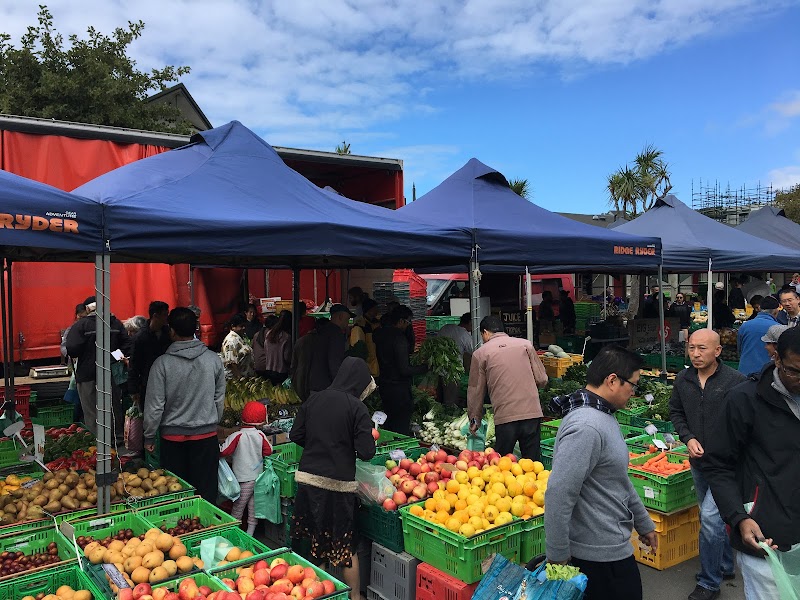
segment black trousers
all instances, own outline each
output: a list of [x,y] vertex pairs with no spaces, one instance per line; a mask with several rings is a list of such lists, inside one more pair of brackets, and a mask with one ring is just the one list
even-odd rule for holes
[[579,568],[588,577],[588,586],[584,596],[584,600],[604,600],[608,599],[623,600],[642,600],[643,596],[641,579],[637,564],[633,556],[626,559],[613,562],[601,562],[589,561],[573,558],[570,563]]
[[540,417],[497,425],[495,427],[496,442],[494,448],[501,456],[512,453],[517,442],[519,442],[522,458],[528,458],[536,461],[540,461],[540,437],[541,431],[540,427],[541,421]]
[[399,434],[411,436],[410,424],[413,411],[413,404],[411,387],[411,383],[399,383],[382,381],[380,384],[379,390],[383,411],[387,414],[387,419],[382,428]]
[[179,442],[161,439],[160,456],[161,466],[177,475],[195,487],[197,494],[212,504],[216,505],[218,494],[218,472],[219,450],[218,440],[216,436],[198,440]]

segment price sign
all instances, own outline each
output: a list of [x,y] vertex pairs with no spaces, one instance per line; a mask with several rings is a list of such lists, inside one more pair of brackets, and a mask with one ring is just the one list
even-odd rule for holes
[[657,430],[656,426],[651,423],[652,424],[648,424],[645,428],[645,432],[649,435],[654,437],[658,432],[658,428]]
[[34,442],[34,457],[37,462],[42,462],[44,453],[45,443],[45,429],[43,425],[33,424]]
[[121,589],[130,587],[122,574],[115,565],[111,564],[103,564],[102,567],[111,580],[117,587]]
[[649,499],[653,499],[655,498],[655,494],[653,488],[647,487],[643,487],[644,491],[645,497]]
[[377,411],[372,415],[372,420],[376,425],[376,429],[380,425],[384,424],[388,418],[386,414],[382,411]]
[[66,521],[63,521],[59,527],[62,534],[69,539],[73,539],[74,537],[75,529],[73,525]]
[[665,443],[669,445],[674,444],[676,441],[674,437],[670,434],[666,432],[663,436]]
[[662,450],[666,450],[667,449],[667,445],[661,440],[657,438],[653,438],[653,444],[658,448]]
[[437,444],[433,444],[430,446],[430,450],[434,452],[437,452],[440,448]]
[[89,524],[90,528],[104,527],[108,527],[112,524],[112,520],[108,518],[103,518],[99,519],[92,520]]
[[652,404],[653,403],[655,399],[653,395],[649,393],[645,395],[644,399],[650,404]]
[[26,482],[21,485],[22,488],[26,488],[27,489],[32,487],[36,484],[40,482],[40,480],[38,479],[33,479],[31,480]]
[[397,450],[391,450],[389,453],[391,459],[395,461],[399,461],[404,459],[407,457],[406,456],[403,450],[395,449]]

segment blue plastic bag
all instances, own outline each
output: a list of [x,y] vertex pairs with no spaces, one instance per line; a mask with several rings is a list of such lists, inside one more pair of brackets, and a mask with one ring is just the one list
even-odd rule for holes
[[234,501],[239,499],[241,492],[240,485],[228,463],[224,458],[220,458],[218,469],[218,487],[219,495]]
[[523,567],[510,562],[501,555],[496,555],[489,569],[473,595],[473,600],[500,600],[504,599],[521,600],[581,600],[586,584],[586,578],[583,574],[575,578],[581,587],[575,585],[572,581],[554,580],[547,580],[544,571],[545,567],[544,563],[532,572],[528,571]]

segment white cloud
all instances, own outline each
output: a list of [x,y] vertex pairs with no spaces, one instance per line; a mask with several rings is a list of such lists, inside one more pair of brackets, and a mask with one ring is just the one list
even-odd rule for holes
[[772,185],[774,189],[787,189],[795,185],[800,184],[800,165],[792,165],[771,170],[767,175],[767,182]]
[[[331,148],[361,131],[381,136],[381,125],[413,112],[437,110],[424,101],[426,94],[465,79],[515,79],[523,72],[554,65],[566,76],[585,66],[625,64],[675,48],[703,36],[724,34],[761,15],[774,13],[787,5],[789,0],[558,0],[432,0],[414,3],[379,0],[301,0],[268,2],[252,0],[137,0],[82,0],[48,0],[59,32],[84,36],[88,24],[107,34],[130,19],[146,22],[144,35],[130,50],[143,70],[168,64],[190,64],[193,73],[182,79],[212,122],[218,125],[235,118],[260,132],[273,144]],[[0,5],[0,30],[11,34],[13,43],[35,19],[35,3],[17,2]],[[796,115],[798,97],[775,105],[785,119]]]

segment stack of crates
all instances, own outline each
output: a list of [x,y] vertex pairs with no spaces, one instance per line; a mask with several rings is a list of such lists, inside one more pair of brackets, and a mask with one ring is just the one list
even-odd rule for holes
[[[26,428],[31,429],[30,410],[30,399],[32,391],[31,386],[25,385],[16,385],[14,389],[15,409],[23,418]],[[0,407],[5,403],[5,388],[0,386]]]
[[696,505],[690,508],[669,515],[653,511],[648,511],[655,525],[658,536],[658,549],[654,552],[639,541],[638,536],[634,531],[631,541],[634,548],[634,554],[636,561],[659,570],[667,569],[699,555],[699,532],[700,528],[699,509]]
[[426,563],[420,563],[416,571],[416,600],[467,600],[471,599],[479,583],[467,584],[460,580],[437,569]]
[[427,293],[427,283],[412,270],[402,269],[394,271],[392,282],[377,282],[373,284],[373,299],[378,303],[380,313],[385,314],[387,310],[387,305],[393,298],[412,310],[412,323],[417,349],[426,337]]
[[372,543],[370,582],[367,592],[368,599],[381,600],[413,600],[416,596],[417,570],[420,561],[409,554],[402,552],[395,552],[376,543]]
[[600,315],[601,309],[600,304],[593,302],[575,302],[574,304],[576,315],[576,330],[578,333],[582,333],[586,331],[591,323],[596,322]]

